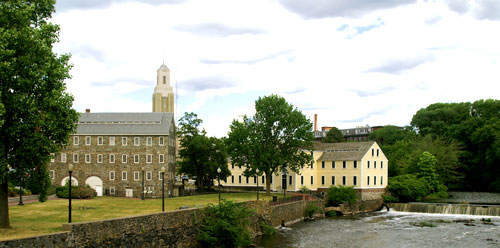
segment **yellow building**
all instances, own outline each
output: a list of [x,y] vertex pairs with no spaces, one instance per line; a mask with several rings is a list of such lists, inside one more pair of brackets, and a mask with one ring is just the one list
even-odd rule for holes
[[163,63],[157,71],[157,85],[154,90],[152,98],[153,104],[152,112],[174,112],[174,94],[171,86],[170,85],[170,69],[165,65]]
[[[302,187],[306,187],[311,190],[316,191],[326,191],[331,185],[342,186],[352,186],[362,193],[362,200],[368,200],[378,198],[384,193],[387,185],[388,173],[388,161],[381,149],[375,141],[368,142],[340,143],[325,143],[315,142],[313,153],[314,163],[305,166],[298,174],[290,171],[284,174],[280,173],[272,176],[271,190],[276,191],[281,191],[285,189],[288,191],[299,191]],[[257,177],[243,177],[244,167],[240,168],[229,163],[229,168],[232,173],[222,185],[226,187],[230,187],[246,189],[257,187]],[[265,177],[261,176],[258,183],[260,188],[265,188]]]

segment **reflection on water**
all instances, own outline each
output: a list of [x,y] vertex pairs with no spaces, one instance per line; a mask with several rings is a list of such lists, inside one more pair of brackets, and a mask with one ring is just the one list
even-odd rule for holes
[[391,212],[379,212],[356,216],[349,216],[337,217],[308,222],[303,222],[292,225],[287,230],[280,230],[277,235],[270,237],[264,237],[257,241],[257,247],[311,247],[315,248],[324,247],[365,247],[369,248],[384,247],[437,247],[441,248],[448,247],[500,247],[500,218],[487,216],[454,215],[407,213]]

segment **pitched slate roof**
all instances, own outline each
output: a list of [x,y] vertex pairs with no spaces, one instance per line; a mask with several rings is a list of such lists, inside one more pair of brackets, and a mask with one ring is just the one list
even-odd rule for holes
[[341,143],[328,143],[314,142],[314,151],[320,151],[324,152],[318,160],[325,161],[353,160],[361,160],[375,142],[376,141],[371,141],[367,142],[363,142]]
[[169,131],[172,123],[173,113],[81,113],[78,123],[76,134],[81,135],[159,135],[169,135]]

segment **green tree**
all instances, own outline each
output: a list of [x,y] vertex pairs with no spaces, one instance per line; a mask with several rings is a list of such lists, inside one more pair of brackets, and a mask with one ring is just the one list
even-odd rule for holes
[[376,141],[382,147],[387,146],[394,145],[397,141],[404,140],[410,140],[414,139],[417,135],[414,130],[410,127],[400,127],[391,125],[387,125],[369,134],[369,139]]
[[427,107],[420,110],[414,115],[411,124],[423,135],[430,135],[457,142],[462,149],[459,158],[458,172],[460,176],[464,176],[462,187],[467,190],[490,191],[496,191],[500,192],[500,180],[496,175],[500,174],[500,156],[494,155],[498,153],[498,144],[500,139],[497,124],[500,120],[500,100],[488,99],[486,100],[478,100],[473,103],[440,103],[432,104]]
[[197,118],[196,113],[187,113],[179,120],[179,129],[178,134],[180,138],[180,146],[179,155],[181,159],[179,163],[179,172],[191,176],[196,176],[196,182],[198,190],[202,190],[206,187],[210,187],[218,176],[217,169],[221,168],[220,178],[225,181],[230,174],[227,164],[227,153],[224,140],[213,137],[207,137],[205,130],[200,130],[200,126],[203,120]]
[[341,131],[337,128],[336,127],[332,127],[326,134],[326,136],[323,140],[324,143],[338,143],[342,142],[344,138]]
[[[47,22],[55,10],[55,0],[36,1],[24,0],[4,0],[0,4],[0,101],[3,105],[2,125],[0,129],[0,227],[6,228],[10,227],[7,197],[8,188],[7,165],[11,166],[17,172],[22,173],[31,172],[33,177],[46,173],[46,165],[50,160],[50,153],[58,152],[69,140],[69,136],[74,130],[78,117],[78,113],[72,109],[73,97],[65,92],[66,87],[64,82],[69,76],[69,55],[57,55],[52,50],[53,43],[58,41],[59,26]],[[44,184],[45,192],[48,185]]]
[[314,138],[312,130],[312,123],[297,109],[290,104],[282,97],[275,95],[270,95],[258,99],[255,104],[256,112],[255,116],[251,117],[245,116],[242,122],[237,121],[233,121],[230,127],[227,141],[228,147],[228,151],[234,165],[245,168],[245,175],[255,175],[256,169],[265,174],[266,180],[266,194],[270,196],[270,186],[271,176],[276,173],[282,172],[288,169],[296,173],[306,165],[312,163],[312,157],[310,153],[312,149],[312,142]]
[[435,168],[437,163],[437,159],[429,152],[425,151],[419,156],[418,161],[415,166],[409,167],[409,173],[416,175],[417,178],[423,178],[431,185],[432,193],[436,191],[439,184],[437,177]]
[[249,230],[247,228],[250,222],[249,218],[254,211],[242,204],[237,204],[231,201],[222,200],[220,204],[216,206],[209,204],[205,211],[198,238],[199,243],[201,247],[247,247],[251,242]]

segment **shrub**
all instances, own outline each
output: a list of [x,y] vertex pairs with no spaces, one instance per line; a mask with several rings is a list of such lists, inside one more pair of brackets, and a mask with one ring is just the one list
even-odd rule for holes
[[260,225],[262,233],[263,233],[263,235],[269,236],[277,234],[277,230],[273,227],[270,225],[265,223],[261,223]]
[[306,211],[305,209],[306,215],[307,217],[312,218],[314,214],[320,210],[320,208],[313,203],[311,202],[309,202],[306,207]]
[[353,187],[336,186],[332,186],[328,189],[327,194],[327,198],[326,205],[327,207],[332,206],[339,206],[339,204],[345,203],[354,204],[357,200],[357,194],[356,189],[355,191]]
[[431,187],[426,179],[423,178],[417,179],[416,175],[408,174],[394,177],[389,180],[389,184],[387,188],[390,193],[395,197],[396,197],[402,202],[417,201],[421,201],[423,197],[427,196],[431,191]]
[[[72,192],[71,193],[72,199],[90,199],[96,196],[97,196],[97,192],[89,186],[85,186],[71,186],[72,188],[71,187]],[[69,185],[64,185],[66,186],[56,187],[56,193],[57,197],[62,198],[68,199],[69,197]]]
[[397,197],[390,195],[382,195],[382,199],[383,198],[385,203],[388,203],[399,202],[399,199]]
[[241,204],[236,204],[231,201],[222,200],[219,205],[209,204],[205,210],[205,214],[202,221],[198,238],[199,245],[202,247],[244,247],[249,245],[251,241],[249,232],[246,227],[249,223],[249,217],[254,211]]
[[332,210],[328,211],[325,213],[325,216],[329,217],[333,217],[337,216],[337,212]]
[[310,189],[309,190],[306,186],[302,186],[299,191],[299,192],[303,193],[307,193],[306,194],[311,192]]

